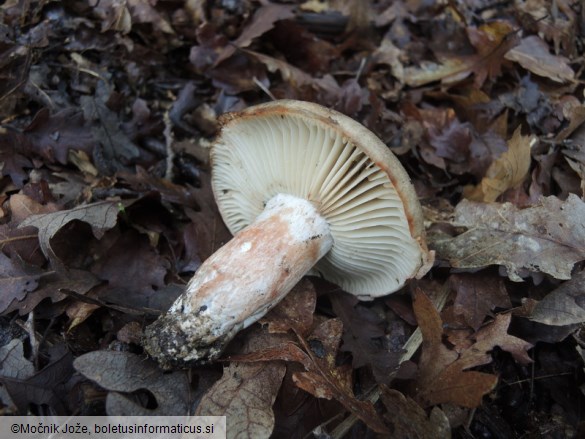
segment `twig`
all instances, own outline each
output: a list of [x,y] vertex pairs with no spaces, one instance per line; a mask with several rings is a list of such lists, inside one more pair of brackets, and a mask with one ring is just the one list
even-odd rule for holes
[[173,179],[173,171],[174,151],[172,147],[173,141],[174,140],[172,130],[172,123],[168,110],[164,114],[164,126],[165,126],[163,134],[164,134],[166,149],[166,166],[165,177],[168,181]]
[[255,76],[252,78],[254,83],[266,94],[274,101],[278,100],[276,98],[264,84]]

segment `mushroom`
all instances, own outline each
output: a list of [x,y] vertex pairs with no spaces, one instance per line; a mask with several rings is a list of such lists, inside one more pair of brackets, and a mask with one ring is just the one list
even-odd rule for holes
[[227,343],[241,330],[261,318],[285,296],[305,274],[321,276],[362,300],[369,300],[398,291],[408,279],[424,275],[432,265],[433,253],[427,250],[421,208],[414,189],[404,168],[383,142],[361,124],[342,114],[313,103],[288,100],[281,100],[252,107],[238,113],[226,113],[221,118],[221,131],[211,148],[212,188],[222,217],[234,237],[201,265],[184,292],[164,315],[145,330],[145,348],[164,367],[208,362],[218,357]]

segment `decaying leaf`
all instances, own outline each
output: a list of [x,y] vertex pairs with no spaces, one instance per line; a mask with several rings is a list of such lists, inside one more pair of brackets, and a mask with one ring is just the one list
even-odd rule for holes
[[251,21],[241,34],[232,44],[225,47],[215,61],[215,65],[228,58],[235,52],[237,48],[241,48],[248,47],[254,39],[262,35],[274,27],[274,22],[285,19],[292,18],[294,15],[290,7],[285,5],[271,4],[265,4],[258,9],[254,15]]
[[100,308],[100,306],[96,304],[83,302],[79,301],[75,301],[67,307],[66,312],[67,315],[70,319],[70,323],[68,327],[68,331],[72,330],[77,326],[82,323],[93,314],[94,311]]
[[39,230],[39,240],[41,248],[46,257],[58,268],[61,264],[58,257],[51,247],[50,241],[56,233],[69,223],[75,220],[81,221],[87,223],[91,226],[94,236],[98,239],[102,237],[106,230],[113,228],[116,224],[119,211],[118,203],[109,201],[104,201],[81,206],[68,210],[45,214],[33,215],[22,222],[19,227],[33,226]]
[[[14,339],[0,349],[0,382],[4,379],[26,380],[34,374],[34,364],[24,357],[23,341],[19,339]],[[3,405],[7,407],[9,412],[16,411],[17,408],[11,398],[9,393],[5,387],[0,387],[0,400]]]
[[83,116],[78,108],[67,108],[52,115],[46,108],[39,111],[32,122],[23,132],[30,142],[30,146],[33,151],[43,157],[50,162],[57,162],[63,164],[67,163],[69,150],[82,150],[91,155],[95,142],[90,130],[85,126]]
[[539,302],[535,306],[530,316],[530,320],[552,326],[560,326],[585,323],[585,271],[581,271],[571,279],[565,282],[547,295]]
[[412,399],[405,396],[397,390],[391,389],[384,386],[382,389],[381,399],[387,410],[385,417],[393,427],[392,438],[400,439],[421,438],[442,438],[447,439],[451,437],[451,429],[448,419],[443,411],[435,406],[431,411],[430,416],[427,416],[426,411]]
[[22,155],[22,148],[23,144],[31,144],[24,134],[11,130],[0,128],[0,154],[1,172],[3,176],[9,176],[14,184],[19,188],[23,186],[24,182],[28,177],[28,173],[25,168],[32,168],[32,163],[30,159]]
[[243,363],[234,362],[224,369],[223,377],[215,383],[212,387],[203,397],[196,411],[196,416],[227,416],[227,429],[231,437],[269,438],[274,426],[274,416],[272,408],[286,370],[284,364],[277,362]]
[[44,273],[40,280],[38,288],[32,292],[27,294],[22,300],[13,300],[6,310],[6,313],[17,311],[21,315],[25,315],[31,312],[39,303],[45,299],[50,298],[53,303],[60,301],[69,296],[64,292],[73,292],[77,294],[84,295],[94,287],[101,281],[89,272],[81,270],[70,269],[65,273]]
[[462,364],[464,369],[481,365],[487,364],[493,360],[489,354],[496,345],[503,350],[509,352],[519,364],[529,364],[533,360],[528,356],[527,351],[533,347],[532,344],[511,335],[507,333],[511,320],[511,314],[498,314],[493,321],[483,327],[472,337],[476,341],[470,348],[463,353],[458,361]]
[[156,29],[169,34],[173,34],[175,33],[169,22],[153,7],[154,3],[145,2],[138,0],[128,0],[128,7],[133,23],[150,23]]
[[521,136],[520,127],[516,129],[508,144],[508,150],[501,155],[488,169],[486,175],[482,180],[479,185],[474,188],[466,187],[464,191],[464,196],[469,199],[475,201],[493,202],[503,193],[507,190],[515,187],[524,181],[529,171],[531,160],[531,148],[537,143],[537,136]]
[[46,405],[52,408],[56,414],[63,415],[68,412],[66,405],[67,392],[65,384],[71,377],[73,373],[72,361],[74,356],[64,344],[59,344],[51,347],[49,351],[50,360],[48,364],[39,371],[31,375],[28,374],[29,368],[23,360],[18,362],[28,371],[19,376],[8,378],[2,378],[2,383],[17,408],[19,414],[28,414],[32,405]]
[[471,367],[468,361],[464,362],[460,361],[456,352],[447,348],[442,342],[442,322],[439,314],[428,297],[421,290],[417,288],[414,295],[414,309],[423,339],[422,352],[419,364],[419,374],[416,384],[416,398],[423,403],[425,407],[448,402],[471,408],[479,406],[484,395],[493,390],[497,382],[497,376],[474,371],[464,371],[464,368]]
[[118,117],[115,112],[109,109],[106,104],[107,96],[103,96],[104,92],[101,92],[95,96],[82,95],[80,99],[80,103],[85,119],[93,123],[91,130],[89,130],[95,142],[101,145],[99,152],[101,158],[95,165],[99,165],[100,171],[104,173],[111,173],[122,168],[121,161],[125,160],[136,159],[139,155],[139,151],[137,147],[122,130],[120,126]]
[[[110,414],[120,416],[143,416],[147,415],[156,416],[188,415],[189,411],[189,384],[186,372],[182,371],[176,371],[169,374],[163,373],[153,361],[147,360],[140,356],[126,352],[108,351],[95,351],[83,355],[75,359],[74,366],[77,371],[110,392],[106,400],[106,411]],[[157,407],[153,409],[148,409],[136,402],[130,394],[144,389],[149,390],[156,399]]]
[[307,339],[299,337],[300,346],[291,342],[286,342],[274,347],[256,351],[252,353],[230,358],[234,361],[257,362],[280,360],[297,362],[303,365],[305,372],[293,373],[293,380],[297,386],[318,398],[335,399],[372,429],[381,433],[387,432],[387,428],[379,418],[371,402],[357,400],[353,392],[352,379],[352,371],[348,364],[336,366],[337,349],[341,340],[343,326],[339,319],[329,319],[318,325]]
[[258,321],[262,324],[267,324],[270,333],[285,333],[292,329],[297,333],[303,335],[307,335],[310,330],[313,323],[313,314],[315,310],[316,302],[316,293],[314,285],[308,279],[304,278],[285,296],[285,298],[263,318]]
[[503,279],[479,273],[470,274],[464,273],[450,275],[449,282],[451,287],[457,294],[453,307],[455,314],[463,316],[467,324],[477,331],[482,324],[486,316],[496,307],[500,307],[504,309],[508,309],[512,306]]
[[569,60],[567,58],[551,54],[547,45],[538,35],[531,35],[522,39],[519,44],[506,53],[506,59],[517,62],[525,68],[535,74],[552,80],[558,82],[566,82],[574,80],[575,73],[568,64]]
[[479,203],[463,200],[457,205],[452,226],[468,228],[465,232],[453,237],[441,232],[430,233],[430,247],[436,250],[438,259],[447,261],[454,268],[478,268],[493,265],[501,265],[505,267],[509,278],[514,281],[520,281],[531,272],[539,272],[546,273],[558,279],[570,279],[573,265],[577,262],[585,259],[585,225],[582,220],[585,216],[585,203],[572,193],[565,202],[553,196],[541,198],[540,205],[524,209],[520,209],[509,203]]
[[502,62],[506,53],[516,45],[515,34],[510,24],[504,21],[495,21],[476,28],[469,27],[466,29],[471,43],[475,46],[477,53],[471,56],[455,55],[448,53],[435,53],[441,63],[425,62],[419,67],[411,67],[404,69],[405,83],[414,87],[424,85],[436,81],[442,81],[448,83],[453,83],[464,79],[473,73],[475,77],[475,84],[480,88],[487,78],[493,79],[500,75]]
[[108,257],[101,258],[92,266],[92,272],[101,279],[109,281],[110,290],[106,297],[110,302],[135,308],[147,308],[158,309],[161,302],[168,306],[165,295],[161,290],[166,287],[165,277],[169,268],[169,261],[161,256],[145,235],[134,230],[130,230],[117,237],[108,249]]
[[39,279],[41,275],[41,271],[37,268],[33,267],[26,267],[22,264],[9,258],[0,252],[0,288],[2,292],[0,295],[0,313],[2,313],[10,306],[13,301],[18,301],[23,300],[27,293],[33,291],[37,288]]
[[374,310],[360,305],[358,299],[351,295],[339,293],[331,296],[332,307],[336,315],[344,322],[344,329],[342,350],[352,354],[352,364],[355,369],[369,365],[378,383],[389,384],[399,366],[400,360],[403,353],[402,349],[391,349],[391,345],[386,335],[386,322]]

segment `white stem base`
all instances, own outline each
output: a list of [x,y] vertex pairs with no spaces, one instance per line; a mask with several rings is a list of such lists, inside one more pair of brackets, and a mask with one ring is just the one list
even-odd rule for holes
[[333,243],[328,224],[309,201],[289,195],[279,194],[270,200],[262,214],[252,223],[204,262],[187,286],[186,292],[178,298],[167,313],[145,329],[145,349],[165,367],[178,364],[206,362],[216,358],[237,332],[255,322],[279,302],[314,265],[322,257],[331,249]]

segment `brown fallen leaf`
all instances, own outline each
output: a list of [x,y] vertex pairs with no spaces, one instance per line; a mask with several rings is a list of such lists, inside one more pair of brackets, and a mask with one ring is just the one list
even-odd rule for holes
[[413,87],[425,85],[435,81],[441,81],[445,83],[454,83],[462,80],[475,73],[475,84],[479,89],[488,77],[493,79],[500,75],[502,62],[506,53],[517,43],[512,26],[506,21],[494,21],[476,28],[471,27],[467,28],[468,37],[478,52],[470,56],[459,56],[448,53],[434,53],[440,62],[423,62],[420,67],[409,67],[404,69],[404,79],[406,84]]
[[[109,391],[106,401],[106,410],[109,415],[118,416],[142,416],[151,415],[160,416],[183,415],[189,414],[189,384],[186,371],[177,371],[170,373],[164,373],[158,367],[155,362],[128,352],[104,351],[94,351],[76,358],[73,364],[75,370]],[[157,405],[155,409],[148,409],[136,403],[130,394],[144,389],[148,390],[154,396]]]
[[464,187],[464,194],[465,198],[475,201],[493,202],[502,194],[507,190],[515,187],[522,183],[528,174],[531,162],[531,149],[537,142],[537,137],[533,135],[529,136],[522,136],[519,126],[508,143],[508,150],[501,155],[496,161],[491,164],[487,171],[486,175],[476,187]]
[[569,60],[564,57],[550,54],[548,45],[537,35],[531,35],[522,39],[518,45],[510,50],[505,55],[506,59],[519,63],[522,67],[539,76],[547,78],[560,83],[573,81],[575,78],[575,73],[568,64]]
[[222,378],[215,383],[203,397],[196,410],[195,416],[227,416],[227,429],[230,437],[255,438],[269,438],[274,427],[274,414],[272,408],[287,368],[281,362],[271,362],[249,363],[233,362],[224,369]]
[[463,316],[467,324],[476,331],[480,328],[486,316],[496,307],[507,309],[511,307],[510,299],[502,278],[480,273],[466,274],[468,273],[460,273],[449,276],[449,285],[457,293],[453,307],[455,314]]
[[29,313],[36,308],[39,303],[45,299],[50,298],[53,303],[61,301],[69,296],[64,292],[73,292],[80,295],[84,295],[94,287],[101,281],[89,272],[82,270],[70,269],[65,273],[59,273],[55,272],[43,274],[40,280],[38,288],[31,293],[27,294],[22,300],[14,300],[5,311],[6,314],[12,312],[17,311],[21,316]]
[[140,0],[128,0],[128,10],[131,16],[133,24],[146,23],[152,24],[153,27],[158,30],[169,34],[173,34],[175,33],[169,22],[152,6],[156,3],[145,2]]
[[312,282],[304,277],[285,297],[280,303],[269,312],[266,316],[259,320],[259,324],[267,324],[269,333],[285,333],[292,329],[297,333],[306,336],[309,332],[313,324],[313,316],[316,304],[316,293],[315,288]]
[[145,235],[133,230],[128,230],[116,238],[106,250],[106,254],[94,263],[91,270],[98,278],[108,281],[110,291],[101,297],[110,301],[110,302],[135,308],[145,307],[159,310],[160,301],[165,299],[162,289],[168,286],[165,280],[170,264],[167,258],[163,257],[149,241]]
[[[24,357],[24,349],[22,340],[18,339],[14,339],[0,348],[0,382],[4,378],[18,380],[25,380],[33,376],[35,371],[33,363]],[[10,395],[9,391],[4,386],[0,388],[0,400],[5,407],[3,409],[4,413],[14,413],[18,410]]]
[[546,273],[558,279],[570,279],[573,265],[577,262],[585,259],[585,224],[581,221],[585,216],[585,203],[572,193],[564,202],[553,196],[541,198],[539,205],[524,209],[519,209],[510,203],[479,203],[463,200],[457,205],[452,225],[456,227],[464,227],[468,230],[454,237],[441,232],[429,232],[429,247],[437,251],[437,260],[447,261],[452,267],[473,269],[493,265],[501,265],[506,268],[508,277],[513,281],[519,282],[532,271]]
[[52,203],[44,205],[23,194],[19,193],[11,196],[8,202],[11,218],[9,223],[0,225],[0,241],[2,250],[11,258],[16,258],[33,265],[42,266],[46,260],[39,246],[38,233],[33,227],[21,227],[21,223],[33,215],[55,212],[59,208]]
[[266,66],[269,71],[273,73],[277,71],[281,73],[282,79],[297,88],[305,86],[309,86],[314,88],[323,93],[323,99],[325,103],[329,101],[336,102],[341,99],[343,91],[332,75],[327,74],[320,78],[314,77],[285,61],[260,53],[246,49],[241,50],[256,59]]
[[114,0],[104,0],[97,3],[93,9],[93,13],[101,20],[101,33],[110,30],[118,31],[124,34],[128,34],[132,28],[132,20],[126,2],[122,3]]
[[390,338],[386,336],[386,327],[387,323],[380,315],[370,308],[361,305],[357,298],[351,295],[343,293],[337,293],[330,296],[332,307],[335,313],[343,322],[344,329],[342,350],[352,354],[352,365],[354,369],[369,365],[378,383],[389,384],[398,368],[404,350],[391,345]]
[[290,7],[285,5],[271,4],[265,4],[258,9],[250,22],[235,41],[222,49],[214,63],[214,67],[231,56],[235,52],[237,48],[241,48],[248,47],[254,39],[262,35],[274,27],[274,23],[280,20],[288,19],[294,17],[294,13]]
[[69,150],[82,150],[91,155],[96,141],[85,124],[83,115],[78,108],[70,107],[53,114],[46,108],[40,110],[35,116],[32,122],[23,132],[30,144],[24,146],[29,148],[34,152],[52,163],[57,162],[63,164],[67,164],[68,158]]
[[477,407],[481,404],[483,396],[492,390],[497,382],[497,376],[474,371],[464,371],[465,363],[459,360],[458,354],[454,351],[447,348],[442,342],[442,320],[431,300],[417,287],[414,292],[414,299],[413,306],[423,338],[422,347],[422,352],[419,364],[419,375],[416,381],[416,392],[415,397],[426,407],[449,402],[465,407],[472,408]]
[[539,302],[535,306],[530,316],[530,320],[552,326],[561,326],[585,323],[585,271],[581,271],[548,294]]
[[508,334],[507,332],[512,318],[511,314],[498,314],[492,322],[480,329],[474,336],[476,341],[468,350],[464,352],[459,361],[465,364],[464,369],[490,363],[492,360],[490,353],[496,345],[503,350],[510,353],[517,362],[524,365],[532,363],[532,359],[528,356],[527,351],[533,347],[533,345],[521,339]]
[[67,329],[70,332],[77,326],[82,323],[93,314],[94,311],[100,308],[100,305],[85,302],[75,301],[67,307],[66,312],[67,316],[71,319]]
[[2,176],[9,176],[14,184],[19,188],[23,188],[24,181],[28,179],[29,174],[26,169],[34,167],[31,160],[22,154],[24,149],[31,147],[31,143],[24,134],[13,130],[9,130],[5,128],[0,128],[0,161],[3,165],[0,171]]
[[0,313],[2,313],[15,301],[17,302],[23,300],[27,294],[33,291],[37,288],[42,271],[36,267],[27,267],[22,263],[17,260],[11,259],[0,252],[0,288],[2,292],[0,295]]
[[318,398],[332,399],[336,400],[373,430],[380,433],[387,433],[387,428],[381,420],[370,402],[358,400],[353,393],[351,366],[347,364],[339,366],[335,365],[337,350],[341,339],[343,326],[339,319],[329,319],[318,325],[306,340],[298,335],[300,345],[289,341],[273,347],[256,351],[249,354],[231,357],[230,360],[241,362],[252,362],[280,360],[290,362],[298,362],[305,368],[305,372],[294,372],[293,380],[297,386]]
[[[64,415],[71,412],[71,407],[67,407],[67,392],[63,392],[66,384],[70,380],[74,372],[72,364],[73,356],[65,344],[56,344],[51,347],[48,352],[50,360],[46,366],[32,375],[22,374],[15,378],[0,377],[0,381],[5,388],[17,408],[19,414],[24,415],[34,407],[50,406],[56,415]],[[23,367],[26,362],[19,362]]]
[[51,247],[50,241],[56,233],[69,223],[76,220],[84,222],[89,224],[95,237],[99,239],[104,235],[105,231],[111,229],[116,225],[118,214],[120,210],[119,203],[111,201],[104,201],[80,206],[72,209],[50,213],[30,216],[19,225],[19,228],[30,226],[35,227],[39,230],[39,240],[41,248],[46,257],[50,260],[54,268],[62,266],[58,256],[56,255]]
[[429,417],[424,409],[412,399],[405,396],[397,390],[387,388],[387,386],[382,387],[381,399],[388,412],[384,416],[393,427],[392,438],[399,439],[422,438],[451,438],[451,429],[448,418],[442,410],[438,407],[434,407],[431,412]]

